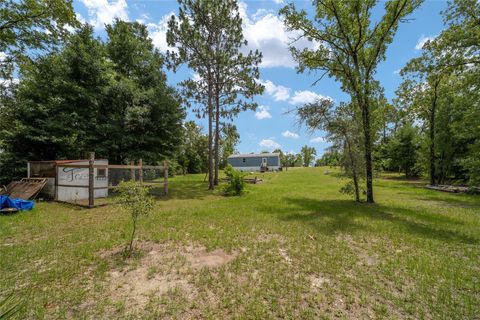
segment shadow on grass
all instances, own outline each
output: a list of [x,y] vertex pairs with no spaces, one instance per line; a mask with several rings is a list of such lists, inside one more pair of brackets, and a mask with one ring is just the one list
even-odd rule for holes
[[408,177],[408,179],[405,175],[401,174],[403,175],[381,175],[377,178],[382,179],[396,181],[404,182],[417,183],[421,183],[428,184],[428,181],[424,179],[421,177]]
[[[400,232],[407,232],[416,236],[433,239],[445,242],[459,242],[471,244],[479,243],[479,240],[459,232],[450,229],[454,225],[464,224],[463,223],[448,217],[422,212],[418,212],[410,209],[391,207],[387,207],[376,204],[362,204],[347,200],[318,200],[306,198],[283,198],[295,207],[294,209],[290,207],[283,212],[291,214],[285,215],[280,215],[280,219],[284,221],[297,221],[306,223],[313,227],[319,232],[329,235],[339,232],[354,232],[359,230],[363,230],[375,232],[375,224],[382,221],[393,224],[398,227]],[[354,220],[358,217],[364,218],[367,223]],[[297,210],[302,211],[306,213],[297,212],[293,214]]]
[[469,195],[463,194],[448,194],[448,198],[441,194],[431,195],[429,196],[417,197],[414,198],[421,201],[430,202],[437,202],[438,205],[445,206],[461,208],[480,209],[480,197],[476,196]]

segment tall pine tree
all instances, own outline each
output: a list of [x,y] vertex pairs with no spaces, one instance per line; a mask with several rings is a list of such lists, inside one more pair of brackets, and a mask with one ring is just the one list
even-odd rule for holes
[[188,79],[180,83],[184,98],[204,107],[195,109],[198,115],[208,117],[209,148],[209,189],[213,189],[218,182],[219,146],[222,116],[231,117],[241,111],[248,109],[255,109],[257,105],[251,101],[246,101],[255,95],[263,92],[263,86],[256,81],[259,77],[258,66],[261,60],[261,55],[257,52],[251,52],[245,55],[240,52],[241,47],[246,44],[242,32],[242,22],[238,10],[238,6],[235,0],[222,1],[218,0],[195,1],[191,0],[179,0],[179,17],[172,16],[167,34],[167,41],[170,46],[175,47],[177,51],[167,52],[171,67],[175,70],[180,64],[185,64],[197,74],[197,78]]

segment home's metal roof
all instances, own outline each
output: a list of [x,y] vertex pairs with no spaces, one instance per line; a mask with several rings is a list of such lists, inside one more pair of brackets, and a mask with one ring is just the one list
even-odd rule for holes
[[277,153],[262,153],[258,154],[234,154],[228,157],[229,158],[241,158],[258,157],[267,157],[278,156],[281,154]]

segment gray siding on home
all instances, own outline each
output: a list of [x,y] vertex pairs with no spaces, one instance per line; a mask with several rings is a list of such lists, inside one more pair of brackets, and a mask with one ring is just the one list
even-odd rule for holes
[[262,158],[267,158],[267,166],[280,166],[279,156],[257,156],[253,157],[249,156],[251,157],[246,157],[244,158],[240,157],[236,157],[228,158],[228,163],[234,167],[260,167],[262,163]]

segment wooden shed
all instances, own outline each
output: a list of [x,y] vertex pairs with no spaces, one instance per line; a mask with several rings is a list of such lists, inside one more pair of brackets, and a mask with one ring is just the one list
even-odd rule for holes
[[[27,163],[28,178],[46,178],[47,182],[41,193],[44,197],[59,201],[74,202],[78,200],[87,200],[89,197],[89,171],[88,167],[69,167],[70,164],[88,166],[90,160],[54,160],[52,161],[31,161]],[[94,168],[94,198],[102,198],[108,196],[108,170],[101,168]],[[100,159],[96,159],[93,165],[108,165],[108,160]]]

